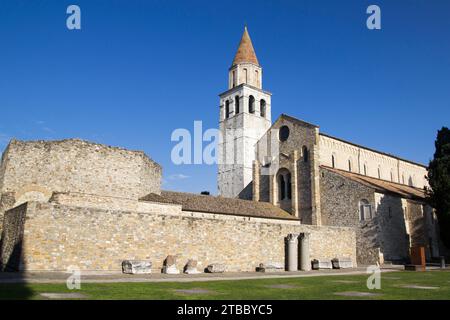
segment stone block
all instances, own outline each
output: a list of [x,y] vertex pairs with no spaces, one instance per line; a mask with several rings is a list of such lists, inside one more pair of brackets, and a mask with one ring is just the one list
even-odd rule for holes
[[189,274],[197,274],[201,273],[201,272],[197,270],[197,264],[198,264],[196,260],[190,259],[187,263],[184,269],[184,273]]
[[150,274],[151,272],[152,262],[148,260],[124,260],[122,263],[122,272],[126,274]]
[[332,266],[334,269],[338,269],[353,268],[353,263],[351,259],[349,258],[335,258],[330,262],[332,262]]
[[281,263],[274,263],[271,262],[264,264],[265,263],[261,263],[256,269],[257,272],[278,272],[285,271],[285,268],[283,264]]
[[163,271],[164,274],[178,274],[181,272],[177,269],[176,264],[176,256],[168,255],[164,262]]
[[323,260],[315,259],[313,260],[312,261],[312,268],[313,270],[328,269],[332,269],[332,264],[330,260]]
[[224,264],[214,263],[216,264],[211,264],[207,266],[206,271],[209,273],[224,273],[226,268]]

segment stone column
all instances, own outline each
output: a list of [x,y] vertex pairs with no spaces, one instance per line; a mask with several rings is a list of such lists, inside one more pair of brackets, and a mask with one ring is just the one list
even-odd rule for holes
[[287,271],[298,271],[298,235],[296,234],[289,234],[287,237],[287,244],[288,248],[287,253]]
[[276,174],[274,174],[269,176],[270,186],[270,201],[273,205],[277,205],[278,193],[278,191],[276,181]]
[[310,271],[311,269],[310,248],[310,234],[308,233],[302,233],[299,238],[300,240],[300,246],[299,244],[300,250],[300,269],[303,271]]
[[260,165],[258,160],[254,160],[253,163],[253,197],[252,197],[254,201],[259,201],[260,199]]

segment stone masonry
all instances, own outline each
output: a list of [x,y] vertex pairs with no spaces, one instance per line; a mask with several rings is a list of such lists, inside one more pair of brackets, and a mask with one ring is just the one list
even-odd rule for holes
[[[353,229],[336,227],[322,227],[302,225],[297,221],[291,221],[183,211],[179,205],[161,204],[151,202],[102,197],[91,200],[91,196],[78,194],[74,195],[66,194],[55,198],[50,202],[30,202],[6,213],[4,239],[3,264],[9,263],[23,270],[64,270],[71,265],[77,266],[84,270],[121,270],[122,260],[152,260],[154,272],[160,272],[165,258],[169,255],[176,255],[181,270],[189,259],[197,259],[199,270],[203,270],[210,263],[224,263],[227,267],[227,271],[254,271],[259,264],[271,261],[284,263],[285,255],[284,238],[290,233],[310,232],[311,236],[311,258],[331,259],[338,256],[350,257],[355,263],[355,235]],[[20,261],[14,261],[9,255],[20,242]],[[23,230],[23,239],[13,236],[17,230]],[[17,209],[21,212],[22,219],[17,222]],[[80,200],[84,196],[84,206],[80,207]]]

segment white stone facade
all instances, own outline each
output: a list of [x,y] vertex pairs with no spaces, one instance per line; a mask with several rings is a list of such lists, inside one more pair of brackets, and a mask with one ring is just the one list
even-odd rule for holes
[[[219,122],[221,137],[218,147],[218,157],[219,161],[218,170],[218,191],[219,195],[232,198],[236,197],[245,198],[251,198],[251,184],[253,171],[252,167],[256,154],[255,149],[257,143],[271,126],[271,93],[261,89],[261,78],[262,68],[250,63],[242,63],[230,69],[229,90],[220,95],[220,118]],[[249,75],[245,76],[244,70],[249,70]],[[240,80],[232,80],[236,76]]]
[[379,152],[334,138],[320,133],[320,164],[339,169],[353,172],[388,181],[420,188],[429,185],[425,178],[427,171],[425,166],[418,164]]

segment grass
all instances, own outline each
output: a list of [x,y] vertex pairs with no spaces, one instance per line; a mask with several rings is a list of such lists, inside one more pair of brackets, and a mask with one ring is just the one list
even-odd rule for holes
[[[186,299],[190,300],[205,299],[217,300],[226,299],[234,300],[247,299],[253,300],[276,299],[330,299],[334,300],[347,299],[382,299],[386,300],[431,299],[439,299],[450,300],[450,271],[410,272],[402,272],[381,273],[381,290],[369,290],[366,285],[367,275],[352,275],[273,279],[197,282],[184,283],[178,282],[152,283],[105,283],[97,284],[82,283],[81,290],[68,290],[65,284],[0,284],[0,299],[44,299],[39,293],[81,293],[88,299],[130,299],[134,300],[145,299]],[[380,294],[372,297],[346,297],[333,294],[346,291],[368,292]],[[208,293],[191,294],[175,291],[188,289],[207,289]],[[440,288],[431,290],[404,288],[405,285],[414,285],[434,287]]]

